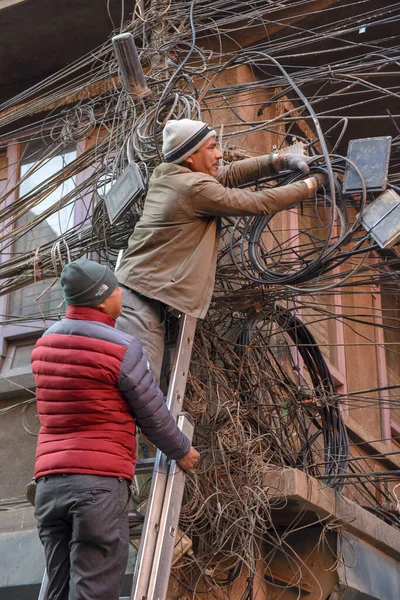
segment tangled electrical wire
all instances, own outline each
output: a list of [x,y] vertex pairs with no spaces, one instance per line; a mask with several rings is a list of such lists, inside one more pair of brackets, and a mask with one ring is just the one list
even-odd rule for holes
[[[342,482],[334,475],[347,473],[348,441],[346,431],[340,416],[339,405],[331,375],[314,337],[301,321],[287,309],[276,306],[264,314],[255,314],[245,321],[245,317],[227,320],[214,318],[213,337],[203,331],[201,335],[202,339],[193,360],[192,377],[195,376],[195,388],[188,395],[187,403],[191,413],[207,420],[206,430],[210,432],[218,410],[223,423],[227,422],[229,427],[238,421],[243,428],[242,416],[255,429],[254,434],[258,444],[266,444],[264,456],[269,456],[271,448],[275,448],[277,465],[301,468],[313,476],[324,474],[328,485],[342,489]],[[214,385],[201,389],[212,378],[210,365],[218,365],[220,373],[224,375],[225,385],[224,396],[217,402],[213,396],[215,389]],[[299,369],[298,358],[290,351],[294,347],[304,363],[303,369]],[[229,341],[223,338],[234,334],[236,339]],[[240,407],[240,415],[234,415]],[[239,453],[243,444],[238,444]]]
[[[287,231],[283,242],[275,233],[276,216],[272,215],[237,219],[230,237],[230,253],[232,260],[246,279],[269,285],[284,285],[300,291],[323,291],[332,287],[338,287],[357,272],[368,253],[378,245],[368,243],[368,236],[360,231],[360,218],[366,202],[366,193],[356,202],[351,198],[344,197],[339,182],[335,176],[336,197],[337,201],[332,204],[331,197],[325,193],[302,203],[300,223],[295,232]],[[330,273],[349,258],[359,252],[364,258],[356,265],[353,270],[335,278],[334,282],[322,276]],[[281,178],[282,186],[298,180],[298,174],[294,173]],[[343,174],[344,170],[341,165],[332,162],[333,172]],[[324,171],[320,166],[311,170],[311,174]],[[352,242],[353,249],[344,248]],[[350,213],[355,211],[357,215],[352,218]],[[340,158],[341,163],[346,162]]]
[[[214,297],[208,317],[198,326],[185,403],[196,422],[196,444],[202,456],[196,475],[188,483],[180,527],[193,541],[193,550],[173,572],[193,598],[206,591],[218,598],[246,570],[243,599],[251,599],[262,578],[256,563],[269,561],[261,556],[260,545],[264,540],[290,557],[295,583],[306,566],[291,552],[289,540],[301,517],[281,532],[274,525],[274,515],[286,506],[284,500],[272,500],[267,488],[270,475],[285,467],[297,468],[356,499],[397,527],[399,518],[389,509],[397,500],[394,475],[371,475],[373,464],[347,436],[340,410],[341,401],[352,411],[380,408],[377,390],[337,392],[327,362],[331,356],[326,337],[331,323],[339,319],[349,331],[366,324],[393,334],[400,331],[400,314],[388,308],[381,325],[376,323],[375,313],[354,300],[350,310],[336,305],[335,294],[355,298],[374,285],[397,297],[400,261],[395,249],[380,253],[360,225],[360,215],[371,197],[364,188],[359,195],[344,195],[341,184],[347,163],[345,144],[363,124],[392,136],[389,187],[400,189],[398,90],[396,83],[399,72],[398,32],[388,33],[400,19],[399,3],[358,2],[356,20],[353,5],[342,3],[340,13],[334,3],[315,13],[309,2],[207,2],[152,3],[145,13],[137,2],[134,21],[126,26],[141,46],[140,55],[151,97],[145,100],[131,96],[122,88],[110,41],[60,72],[0,106],[0,144],[19,137],[24,147],[22,159],[31,166],[20,178],[15,164],[16,175],[2,193],[0,208],[0,240],[4,259],[0,264],[1,296],[58,276],[64,263],[90,252],[113,266],[140,216],[144,197],[137,198],[120,221],[110,223],[103,196],[130,162],[142,163],[146,181],[161,159],[161,132],[167,119],[200,118],[222,125],[218,138],[226,163],[271,149],[299,148],[314,157],[310,172],[326,172],[330,184],[316,196],[282,215],[223,220]],[[90,141],[83,152],[47,178],[18,195],[17,191],[54,157],[87,137]],[[74,220],[59,236],[31,248],[22,245],[29,235],[35,240],[49,217],[74,207]],[[284,173],[276,179],[254,182],[256,188],[288,184],[301,178],[300,173]],[[390,405],[400,413],[399,382],[388,387]],[[37,115],[36,133],[19,123],[31,113]],[[368,22],[369,38],[364,42],[357,29]],[[290,8],[299,19],[290,19],[281,11]],[[73,188],[54,196],[73,179]],[[37,142],[46,148],[35,155]],[[16,242],[21,242],[23,250],[15,252]],[[395,346],[389,346],[394,356],[399,356]],[[364,343],[376,344],[371,336]]]
[[[289,546],[275,529],[273,511],[284,507],[284,500],[273,499],[270,476],[285,467],[300,468],[314,477],[323,474],[329,485],[342,489],[343,480],[335,476],[346,473],[348,466],[348,442],[331,376],[314,338],[298,318],[282,307],[277,306],[248,317],[214,315],[198,328],[188,386],[185,407],[196,419],[195,443],[203,458],[194,478],[189,479],[181,520],[182,530],[192,539],[195,550],[185,561],[185,571],[178,575],[193,591],[231,586],[251,558],[261,560],[255,548],[261,539],[283,546],[289,553]],[[305,366],[299,370],[295,349],[299,351]]]

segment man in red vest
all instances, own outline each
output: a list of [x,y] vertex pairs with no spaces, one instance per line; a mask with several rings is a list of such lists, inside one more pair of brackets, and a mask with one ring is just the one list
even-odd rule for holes
[[49,584],[47,595],[48,600],[118,600],[126,566],[129,546],[128,513],[131,498],[130,485],[133,477],[136,458],[136,422],[151,442],[184,469],[190,471],[199,459],[199,455],[178,427],[167,407],[162,393],[153,377],[139,340],[115,329],[115,322],[122,309],[122,293],[115,275],[109,268],[83,258],[69,264],[62,270],[61,283],[65,300],[68,305],[66,318],[50,327],[38,341],[32,353],[32,369],[35,376],[38,411],[41,423],[36,454],[35,477],[37,484],[35,510],[40,538],[44,547]]

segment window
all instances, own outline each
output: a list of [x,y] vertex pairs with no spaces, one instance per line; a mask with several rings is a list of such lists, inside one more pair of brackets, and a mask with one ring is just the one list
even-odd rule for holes
[[[18,183],[21,176],[23,180],[19,187],[18,194],[12,193],[12,203],[21,201],[22,207],[30,200],[29,193],[42,184],[42,200],[24,214],[20,214],[14,226],[16,236],[11,251],[15,255],[26,255],[46,244],[56,239],[74,225],[75,217],[73,205],[63,208],[29,230],[18,233],[19,228],[41,215],[62,197],[73,189],[75,183],[71,178],[49,192],[46,188],[46,181],[76,157],[77,151],[75,147],[68,148],[49,159],[44,158],[48,146],[41,139],[24,145],[13,142],[8,145],[7,151],[0,155],[0,193],[4,188],[11,189]],[[1,315],[5,315],[0,325],[0,402],[15,396],[19,398],[31,397],[34,383],[30,367],[30,353],[37,339],[59,314],[62,297],[59,285],[52,286],[52,279],[39,279],[33,284],[22,288],[0,298]],[[2,260],[7,260],[9,256],[8,251]],[[43,293],[39,301],[34,300]]]
[[[40,318],[45,315],[49,318],[56,316],[62,299],[59,283],[51,288],[51,280],[41,281],[38,272],[38,280],[33,284],[16,291],[10,293],[8,312],[10,320],[15,317]],[[20,177],[28,176],[21,184],[19,194],[20,198],[28,194],[76,158],[76,148],[70,148],[49,159],[44,158],[46,148],[43,143],[28,143],[23,152],[20,169]],[[73,204],[63,208],[16,239],[13,249],[13,254],[25,254],[31,250],[40,252],[40,246],[56,239],[70,228],[74,223]],[[16,224],[17,228],[31,221],[37,216],[42,214],[63,196],[74,188],[74,179],[68,179],[49,194],[43,193],[43,200],[18,219]],[[43,296],[38,301],[34,300],[44,292]]]
[[31,354],[34,344],[33,342],[20,340],[16,343],[10,343],[7,345],[5,357],[0,369],[0,373],[4,374],[19,368],[23,368],[25,369],[30,367],[30,362]]

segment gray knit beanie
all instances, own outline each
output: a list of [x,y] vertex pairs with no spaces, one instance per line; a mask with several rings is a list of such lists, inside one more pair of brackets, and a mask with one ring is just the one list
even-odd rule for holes
[[66,265],[61,274],[61,285],[64,298],[67,304],[74,306],[78,306],[95,307],[111,295],[118,285],[118,281],[115,275],[107,266],[99,264],[86,258],[81,258]]
[[164,155],[164,161],[167,163],[174,163],[179,164],[196,152],[203,143],[210,138],[217,135],[215,131],[211,126],[203,122],[186,119],[174,120],[167,121],[163,131],[163,142],[162,151]]

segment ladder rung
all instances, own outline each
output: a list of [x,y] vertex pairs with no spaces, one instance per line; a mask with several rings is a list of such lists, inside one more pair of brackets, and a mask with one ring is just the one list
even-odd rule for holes
[[153,470],[155,462],[155,457],[151,457],[153,458],[148,458],[138,459],[135,466],[135,475],[140,475],[142,474],[151,473]]

